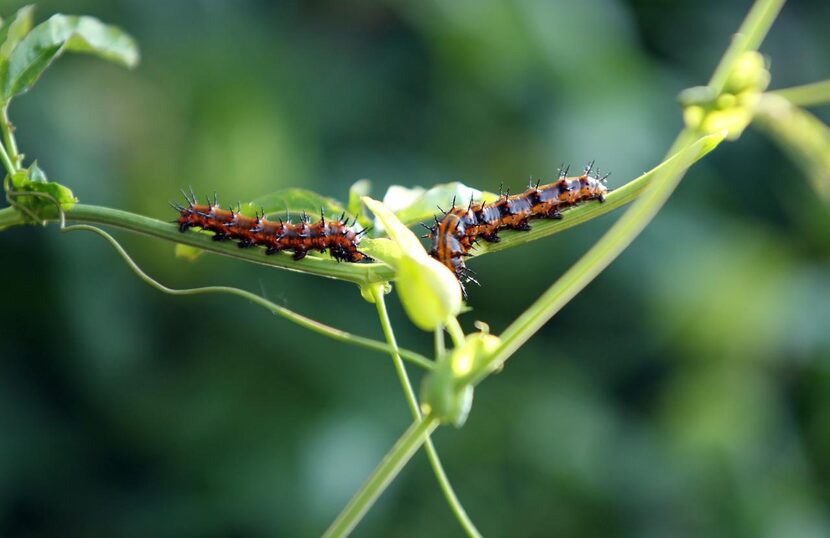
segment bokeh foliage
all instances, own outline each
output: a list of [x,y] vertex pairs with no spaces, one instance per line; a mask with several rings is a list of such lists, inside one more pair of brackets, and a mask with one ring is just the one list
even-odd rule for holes
[[[128,28],[142,45],[144,64],[136,73],[67,57],[12,109],[22,146],[85,201],[173,219],[165,202],[186,184],[233,201],[288,187],[303,187],[345,200],[351,182],[368,176],[378,197],[389,184],[425,185],[456,180],[492,192],[502,182],[520,188],[528,175],[551,177],[561,161],[597,160],[620,178],[634,177],[660,160],[681,119],[675,95],[706,76],[749,4],[614,2],[488,2],[360,3],[235,3],[45,2],[38,10],[88,13]],[[477,391],[475,408],[462,431],[442,431],[435,440],[458,493],[482,531],[489,535],[523,534],[822,535],[830,532],[824,484],[830,471],[830,407],[827,368],[830,351],[830,218],[799,170],[763,136],[750,132],[694,169],[665,211],[628,252],[523,349],[505,372]],[[281,320],[223,298],[172,299],[143,286],[96,238],[59,237],[54,229],[21,229],[0,235],[0,245],[14,256],[0,270],[3,283],[0,478],[2,535],[175,535],[307,535],[322,530],[406,424],[407,411],[388,358],[319,339]],[[207,256],[190,265],[174,258],[169,244],[124,235],[125,243],[149,271],[175,286],[222,283],[246,287],[323,321],[380,337],[371,305],[356,302],[352,286]],[[469,322],[483,318],[498,332],[594,240],[609,221],[601,219],[568,232],[474,262],[485,287],[471,291]],[[828,7],[816,2],[788,5],[762,50],[772,58],[777,87],[829,77]],[[452,535],[458,530],[421,455],[372,511],[360,531],[368,535]],[[410,348],[430,349],[397,310],[399,339]]]

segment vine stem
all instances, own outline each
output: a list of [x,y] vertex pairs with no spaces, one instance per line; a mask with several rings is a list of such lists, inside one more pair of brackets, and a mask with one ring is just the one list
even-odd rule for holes
[[0,159],[7,170],[10,177],[15,173],[17,169],[10,157],[8,153],[4,144],[0,143]]
[[324,534],[323,538],[330,538],[347,536],[354,528],[381,494],[436,428],[439,424],[438,420],[431,416],[427,416],[423,420],[414,422],[399,439],[372,474],[369,479],[358,491]]
[[145,273],[128,254],[115,238],[106,232],[96,227],[88,225],[75,225],[62,228],[66,232],[79,231],[90,231],[99,235],[108,241],[136,275],[142,280],[157,289],[167,294],[184,296],[215,293],[235,295],[260,306],[301,326],[338,341],[344,342],[382,352],[393,353],[410,361],[427,370],[431,370],[434,366],[432,361],[414,352],[407,350],[402,350],[397,347],[353,334],[324,324],[269,301],[253,293],[241,289],[223,286],[214,286],[186,289],[174,289],[163,285]]
[[7,147],[10,160],[15,170],[17,170],[22,164],[14,134],[14,128],[9,119],[8,114],[8,108],[9,104],[7,101],[0,109],[0,128],[2,128],[3,136]]
[[[383,285],[375,285],[370,288],[372,297],[376,305],[380,322],[388,344],[396,351],[391,353],[392,359],[414,421],[421,421],[422,417],[418,401],[398,350],[398,346],[385,303]],[[461,504],[448,478],[431,439],[427,437],[424,443],[426,453],[440,487],[453,513],[467,534],[472,537],[477,538],[481,536]],[[441,331],[440,327],[435,331]]]
[[[529,308],[507,328],[501,336],[502,342],[489,359],[486,366],[475,370],[466,381],[476,385],[493,371],[497,369],[557,312],[619,256],[622,251],[627,248],[657,214],[680,182],[686,171],[694,161],[689,150],[708,138],[711,142],[717,139],[707,152],[723,140],[724,134],[707,136],[693,142],[701,134],[689,128],[684,128],[680,133],[667,153],[667,157],[675,157],[668,166],[660,171],[645,191],[596,244],[564,274]],[[718,65],[708,85],[714,95],[721,95],[736,61],[746,52],[757,49],[783,6],[785,0],[757,0],[746,17]]]

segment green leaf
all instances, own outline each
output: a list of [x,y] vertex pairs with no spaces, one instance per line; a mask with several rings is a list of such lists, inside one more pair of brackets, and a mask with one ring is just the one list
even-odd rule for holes
[[374,214],[387,231],[390,238],[400,249],[400,255],[394,260],[390,258],[383,261],[393,266],[397,272],[396,280],[398,293],[403,307],[414,324],[423,330],[432,331],[438,327],[446,325],[449,319],[458,315],[462,309],[461,289],[455,275],[446,267],[436,260],[429,256],[415,234],[399,221],[393,212],[383,204],[368,197],[363,197],[363,202]]
[[392,267],[397,266],[403,254],[399,246],[392,240],[385,238],[376,238],[372,239],[363,239],[360,243],[360,251],[374,259],[382,262]]
[[192,262],[196,261],[205,251],[196,247],[188,245],[182,244],[176,244],[174,252],[176,258],[183,259],[187,261]]
[[[47,182],[45,173],[34,163],[30,169],[21,169],[9,178],[6,187],[15,206],[32,222],[41,222],[50,218],[58,218],[59,212],[56,203],[65,211],[71,209],[77,201],[70,189],[56,182]],[[33,195],[29,195],[25,193],[38,193]]]
[[293,188],[276,191],[262,196],[250,202],[242,205],[241,212],[246,215],[252,216],[264,209],[267,216],[283,216],[287,214],[300,214],[304,212],[312,216],[319,215],[321,207],[327,216],[339,215],[345,211],[342,203],[336,200],[305,189]]
[[28,34],[32,27],[34,6],[28,5],[19,9],[13,18],[0,28],[0,62],[5,63],[18,43]]
[[771,136],[804,172],[815,191],[826,202],[830,202],[830,128],[816,117],[808,112],[792,104],[784,98],[774,94],[764,94],[758,107],[757,125]]
[[371,219],[367,214],[361,201],[361,197],[370,195],[371,191],[371,182],[367,179],[360,179],[353,184],[349,189],[348,212],[351,215],[357,217],[359,222],[363,228],[367,228],[373,224]]
[[96,18],[85,16],[69,16],[57,14],[32,29],[12,51],[8,61],[8,67],[2,78],[2,99],[6,101],[29,90],[53,61],[65,51],[90,53],[131,68],[138,64],[139,56],[138,48],[133,38],[115,26],[105,25]]
[[48,179],[45,173],[39,166],[36,159],[32,164],[29,170],[30,174],[30,178],[32,182],[43,183],[47,183]]
[[[445,209],[455,200],[457,205],[468,204],[471,198],[478,202],[483,201],[487,202],[496,200],[498,195],[469,187],[458,181],[445,184],[439,184],[427,190],[420,187],[408,188],[394,185],[389,188],[383,198],[383,204],[394,212],[398,219],[406,225],[410,226],[419,222],[430,221],[438,210],[439,206]],[[382,223],[376,222],[376,226],[382,227]]]

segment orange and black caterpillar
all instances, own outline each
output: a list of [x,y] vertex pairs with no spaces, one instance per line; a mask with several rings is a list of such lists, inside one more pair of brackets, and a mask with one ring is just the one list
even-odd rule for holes
[[272,221],[267,218],[264,211],[255,217],[248,217],[232,209],[224,210],[220,208],[215,195],[212,204],[209,198],[206,204],[198,204],[192,192],[190,196],[182,192],[187,202],[186,207],[174,202],[170,203],[180,216],[176,221],[182,233],[190,228],[197,227],[214,233],[213,239],[219,241],[228,239],[237,241],[240,248],[245,248],[261,245],[266,247],[265,254],[272,254],[286,250],[292,251],[295,261],[304,258],[309,251],[330,252],[331,256],[339,261],[354,262],[369,261],[371,259],[357,249],[360,241],[367,229],[355,230],[356,219],[350,226],[344,212],[338,219],[326,219],[321,208],[321,217],[319,221],[312,223],[309,217],[304,213],[299,223],[293,224],[288,219]]
[[503,194],[493,203],[474,203],[472,199],[467,207],[455,207],[455,199],[451,209],[436,217],[434,226],[426,226],[431,243],[430,255],[452,271],[458,279],[464,292],[464,282],[478,283],[464,261],[479,238],[489,242],[500,241],[498,234],[500,230],[531,230],[529,220],[538,218],[561,219],[563,210],[588,200],[596,200],[603,202],[608,191],[604,183],[608,176],[592,175],[593,162],[588,165],[580,176],[567,178],[567,169],[561,170],[557,181],[541,186],[537,183],[521,194],[515,195]]

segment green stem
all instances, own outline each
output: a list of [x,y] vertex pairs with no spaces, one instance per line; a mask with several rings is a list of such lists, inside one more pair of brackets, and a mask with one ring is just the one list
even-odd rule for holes
[[8,149],[10,159],[16,170],[22,165],[17,145],[13,132],[14,128],[9,119],[8,114],[8,103],[0,107],[0,127],[2,130],[6,146]]
[[355,527],[381,494],[440,423],[434,418],[428,415],[423,421],[414,422],[401,437],[387,454],[372,474],[368,480],[354,496],[324,534],[324,538],[330,538],[347,536]]
[[465,341],[465,336],[457,318],[451,318],[447,325],[447,330],[450,336],[453,341],[454,348],[458,348],[462,347]]
[[[472,537],[481,537],[479,533],[461,504],[451,485],[431,439],[427,438],[425,442],[425,450],[439,485],[453,513],[468,535]],[[415,421],[420,421],[422,418],[419,405],[401,357],[397,352],[393,352],[391,355],[411,413]],[[383,285],[373,285],[370,290],[376,305],[381,325],[388,344],[396,351],[398,346],[385,303]]]
[[[477,384],[491,372],[497,369],[557,312],[614,260],[639,234],[663,206],[682,178],[688,168],[695,160],[692,155],[702,150],[704,154],[711,150],[723,139],[723,135],[709,135],[690,145],[697,133],[689,129],[683,129],[667,154],[675,157],[669,165],[662,169],[646,191],[620,218],[600,240],[501,335],[502,342],[484,367],[474,370],[466,381]],[[742,54],[759,46],[783,5],[784,0],[757,0],[750,11],[715,71],[709,85],[716,96],[721,93],[736,62]],[[702,148],[695,148],[702,143]]]
[[[328,257],[309,256],[298,262],[285,253],[266,257],[262,249],[240,249],[234,243],[213,241],[211,234],[194,232],[181,233],[176,225],[140,215],[111,208],[82,204],[76,204],[65,212],[65,220],[82,223],[111,225],[116,227],[173,242],[192,246],[218,254],[274,267],[347,281],[362,285],[394,279],[394,271],[388,266],[378,263],[361,264],[349,263],[338,263]],[[5,208],[0,211],[0,227],[26,224],[23,216],[12,208]]]
[[[670,165],[673,157],[664,161],[649,171],[609,193],[603,203],[595,202],[590,202],[568,209],[562,213],[566,217],[561,220],[542,220],[534,221],[532,229],[528,231],[515,232],[508,230],[500,233],[500,241],[496,243],[480,243],[475,251],[475,258],[484,254],[500,251],[522,245],[563,231],[613,211],[639,198],[657,175]],[[697,155],[697,159],[703,158],[705,151]]]
[[769,93],[777,95],[786,99],[795,105],[803,107],[819,105],[830,103],[830,80],[826,80],[809,84],[777,90]]
[[712,89],[715,96],[719,96],[723,91],[736,61],[746,52],[757,50],[768,32],[786,0],[756,0],[734,37],[732,42],[716,68],[708,85]]
[[165,293],[182,296],[215,293],[229,294],[243,298],[301,326],[338,341],[352,344],[382,352],[398,355],[430,371],[434,366],[432,361],[416,353],[367,338],[355,335],[326,325],[271,302],[255,294],[241,289],[223,286],[215,286],[187,289],[173,289],[163,285],[145,273],[135,262],[117,241],[112,236],[96,227],[87,225],[75,225],[64,228],[64,231],[91,231],[105,238],[113,247],[137,276],[148,284]]
[[446,351],[444,333],[444,327],[439,327],[435,329],[435,359],[438,360],[444,355]]
[[10,157],[6,150],[5,146],[0,142],[0,159],[7,170],[7,171],[10,176],[14,174],[17,170]]
[[[553,316],[616,258],[635,239],[661,208],[693,161],[692,152],[683,151],[672,161],[672,165],[661,172],[655,180],[654,184],[611,228],[593,247],[564,274],[529,308],[507,328],[501,336],[501,344],[484,365],[472,372],[467,382],[477,384],[491,372],[497,369]],[[685,130],[678,140],[682,140],[688,136]]]

